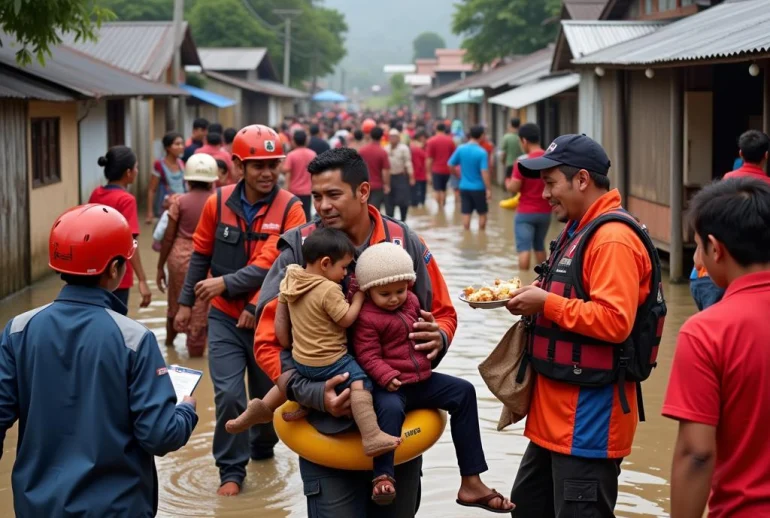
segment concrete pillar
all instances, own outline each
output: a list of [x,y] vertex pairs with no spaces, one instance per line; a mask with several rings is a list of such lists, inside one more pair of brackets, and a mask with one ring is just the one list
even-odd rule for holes
[[683,278],[683,220],[682,215],[683,203],[683,88],[682,69],[677,68],[672,70],[670,86],[670,101],[671,105],[670,116],[670,145],[671,149],[670,158],[670,209],[671,213],[670,266],[670,282],[681,282]]

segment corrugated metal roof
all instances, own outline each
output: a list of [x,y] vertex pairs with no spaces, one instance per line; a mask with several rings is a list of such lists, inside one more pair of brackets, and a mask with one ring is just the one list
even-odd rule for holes
[[580,74],[568,74],[566,75],[551,77],[532,82],[518,87],[488,99],[490,103],[509,107],[510,108],[519,109],[570,89],[578,85],[580,81]]
[[465,89],[440,101],[442,105],[461,104],[477,104],[482,102],[484,97],[484,91],[481,89]]
[[571,53],[575,59],[621,43],[653,33],[666,25],[664,22],[632,21],[572,21],[566,20],[561,22],[563,32],[568,42]]
[[699,13],[682,19],[666,26],[651,34],[604,49],[573,61],[574,64],[593,65],[644,65],[685,61],[694,61],[748,54],[770,52],[770,11],[767,0],[745,0],[723,3]]
[[264,80],[249,80],[236,78],[216,72],[206,71],[205,75],[215,80],[243,89],[254,92],[277,97],[294,98],[307,98],[309,94],[305,92],[292,88],[276,82]]
[[[137,22],[116,22],[104,23],[97,31],[98,37],[97,41],[75,41],[75,33],[68,33],[60,35],[64,44],[90,56],[126,71],[153,81],[161,80],[164,72],[171,64],[175,47],[173,43],[173,23],[169,21],[139,21]],[[183,46],[183,65],[199,65],[200,63],[190,44]],[[187,22],[184,26],[185,38],[189,38]]]
[[67,91],[46,84],[33,78],[27,77],[11,68],[0,65],[0,98],[28,99],[61,102],[74,100],[74,97]]
[[254,47],[250,48],[199,48],[198,51],[201,61],[204,70],[219,71],[229,70],[230,71],[245,71],[256,70],[264,58],[267,52],[267,48],[261,48]]
[[170,85],[152,82],[62,45],[51,48],[51,56],[47,56],[45,67],[35,60],[24,68],[16,63],[15,54],[19,47],[11,36],[0,32],[0,41],[4,42],[0,50],[0,63],[40,79],[65,88],[86,97],[187,96],[185,91]]
[[427,95],[432,89],[433,88],[431,84],[426,84],[428,85],[421,86],[414,89],[412,93],[414,97],[420,97],[427,96]]
[[606,0],[564,0],[563,4],[572,20],[598,20],[607,2]]
[[457,80],[431,89],[426,95],[430,98],[435,98],[461,91],[465,89],[473,77],[473,76]]

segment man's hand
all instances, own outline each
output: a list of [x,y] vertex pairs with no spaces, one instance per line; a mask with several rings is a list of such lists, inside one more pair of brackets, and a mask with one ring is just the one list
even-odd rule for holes
[[149,306],[151,302],[152,295],[149,287],[146,281],[139,281],[138,286],[140,294],[142,298],[140,305],[141,309]]
[[205,302],[209,302],[214,298],[224,293],[226,289],[226,286],[223,277],[215,277],[199,281],[195,286],[195,294],[196,298],[204,301]]
[[196,409],[197,405],[196,399],[191,396],[184,396],[182,402],[183,403],[187,403],[193,406],[194,409]]
[[187,332],[190,319],[191,315],[191,307],[182,305],[180,305],[176,315],[174,319],[174,328],[177,332],[181,333],[185,333]]
[[167,283],[166,276],[164,268],[158,268],[156,276],[156,284],[161,293],[165,293],[166,291]]
[[344,373],[333,377],[325,382],[324,397],[324,407],[325,411],[335,417],[351,417],[350,388],[344,389],[338,396],[335,390],[336,386],[346,381],[349,377],[349,373]]
[[546,299],[549,293],[537,286],[529,285],[521,288],[513,292],[511,300],[507,304],[507,308],[509,312],[515,315],[529,316],[543,312]]
[[490,201],[492,197],[492,193],[490,189],[488,187],[486,190],[486,200],[489,201]]
[[391,190],[390,185],[383,185],[383,193],[387,195],[388,194],[392,191]]
[[397,391],[400,387],[403,384],[396,378],[394,378],[394,379],[390,381],[386,387],[388,391],[393,392]]
[[409,185],[411,186],[415,186],[416,182],[416,181],[413,175],[410,175],[409,178]]
[[435,323],[435,317],[429,312],[421,310],[422,318],[412,326],[415,331],[408,336],[416,342],[420,342],[415,345],[415,349],[419,351],[426,351],[429,361],[435,359],[443,347],[443,339],[438,324]]
[[245,308],[240,315],[236,327],[239,328],[250,329],[254,329],[256,324],[256,320],[255,315]]

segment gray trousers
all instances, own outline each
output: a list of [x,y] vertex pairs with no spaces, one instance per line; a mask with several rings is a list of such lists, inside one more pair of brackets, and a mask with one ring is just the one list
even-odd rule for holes
[[397,494],[395,501],[389,506],[378,506],[371,501],[373,475],[371,471],[348,471],[325,467],[300,458],[299,467],[307,503],[307,514],[309,518],[414,518],[419,508],[421,493],[421,479],[422,456],[395,467],[396,490]]
[[229,434],[225,428],[225,423],[241,414],[245,409],[248,400],[244,384],[244,372],[248,372],[248,386],[249,398],[262,398],[274,385],[267,375],[258,368],[253,352],[253,343],[254,331],[250,329],[240,329],[236,327],[237,320],[212,307],[208,316],[209,368],[214,388],[216,412],[216,423],[213,441],[213,455],[220,472],[221,484],[231,481],[241,485],[246,475],[246,467],[250,457],[256,460],[271,458],[273,454],[273,448],[278,440],[271,423],[252,427],[249,432],[236,435]]
[[371,189],[370,193],[369,204],[375,207],[381,211],[383,205],[385,201],[385,196],[384,192],[381,187],[380,189]]

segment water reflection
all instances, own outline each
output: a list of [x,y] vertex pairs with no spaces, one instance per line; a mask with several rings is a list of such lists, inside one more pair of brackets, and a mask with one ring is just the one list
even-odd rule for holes
[[[214,427],[214,403],[210,379],[206,376],[196,392],[200,421],[190,442],[183,450],[157,459],[160,488],[160,517],[227,517],[298,518],[306,515],[304,498],[295,455],[279,443],[274,460],[250,463],[243,493],[235,498],[217,497],[218,473],[211,455],[211,444]],[[648,422],[639,425],[632,455],[622,465],[617,515],[629,517],[667,516],[671,450],[675,437],[675,424],[660,417],[659,412],[672,357],[676,331],[695,309],[685,286],[666,286],[669,312],[662,344],[658,368],[644,386]],[[523,435],[523,422],[500,432],[495,431],[501,407],[481,380],[477,368],[514,320],[504,309],[474,310],[455,299],[460,323],[453,345],[441,366],[441,371],[467,379],[476,386],[484,448],[490,469],[484,481],[504,493],[509,492],[527,442]],[[443,271],[452,294],[458,294],[466,285],[519,275],[527,283],[535,276],[530,273],[520,274],[517,270],[512,228],[513,213],[499,209],[493,204],[486,233],[478,233],[475,220],[469,233],[462,230],[459,213],[452,207],[451,196],[445,212],[437,215],[435,204],[410,213],[409,223],[427,242]],[[423,494],[420,516],[450,518],[485,516],[489,513],[460,508],[454,502],[460,479],[448,427],[441,439],[425,456]],[[184,335],[179,335],[171,348],[165,345],[165,297],[152,285],[154,301],[150,308],[138,309],[138,293],[133,294],[131,315],[154,331],[168,363],[178,363],[208,372],[207,358],[189,358],[184,346]],[[0,304],[0,319],[4,323],[15,314],[49,302],[58,293],[61,282],[52,276]],[[13,516],[10,473],[15,454],[16,432],[16,426],[7,435],[0,467],[0,516]],[[142,242],[143,261],[150,272],[158,259],[145,238]],[[149,236],[151,229],[145,228],[143,236]]]

